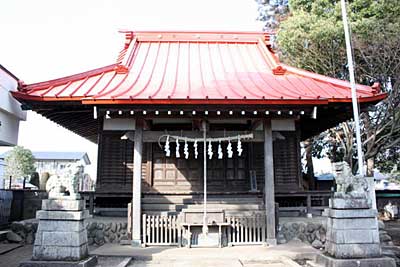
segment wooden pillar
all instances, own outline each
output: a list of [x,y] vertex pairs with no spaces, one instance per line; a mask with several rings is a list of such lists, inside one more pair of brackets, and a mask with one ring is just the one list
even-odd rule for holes
[[266,240],[267,245],[276,245],[277,243],[276,239],[275,224],[275,204],[274,175],[273,152],[273,141],[271,124],[271,120],[264,120],[264,160],[265,182],[265,187],[264,192],[265,198],[266,220],[267,233]]
[[142,162],[143,133],[143,126],[137,119],[135,123],[134,142],[134,159],[133,174],[132,205],[132,246],[140,246],[141,244],[141,191],[141,182],[142,170],[141,166]]

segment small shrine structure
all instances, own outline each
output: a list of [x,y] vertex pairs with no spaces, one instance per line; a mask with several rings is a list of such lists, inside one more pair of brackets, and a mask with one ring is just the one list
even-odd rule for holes
[[[20,86],[13,96],[22,103],[24,108],[33,110],[64,127],[98,144],[98,166],[96,192],[96,206],[108,208],[126,208],[128,203],[132,203],[129,209],[132,244],[197,245],[216,242],[223,244],[252,244],[261,243],[276,244],[275,196],[277,192],[292,192],[302,190],[300,154],[300,141],[351,118],[352,114],[350,83],[288,66],[279,62],[271,47],[270,34],[257,32],[179,32],[125,31],[125,43],[115,63],[89,71],[53,80]],[[377,85],[369,86],[357,85],[357,97],[362,110],[386,97]],[[203,234],[215,235],[215,240],[203,240]]]

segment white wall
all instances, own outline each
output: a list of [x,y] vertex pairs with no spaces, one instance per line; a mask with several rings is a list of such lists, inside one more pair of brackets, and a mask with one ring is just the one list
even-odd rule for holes
[[0,146],[5,146],[16,145],[18,140],[19,120],[26,120],[26,112],[21,110],[20,103],[11,96],[10,91],[16,91],[17,89],[18,83],[17,79],[10,74],[4,69],[0,65]]

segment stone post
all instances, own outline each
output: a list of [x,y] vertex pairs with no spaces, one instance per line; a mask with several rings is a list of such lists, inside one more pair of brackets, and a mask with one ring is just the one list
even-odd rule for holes
[[327,232],[325,248],[326,254],[317,255],[316,263],[320,266],[338,267],[377,266],[394,267],[395,263],[394,259],[383,257],[381,251],[377,218],[377,211],[370,206],[367,196],[341,194],[335,193],[334,197],[330,199],[327,226]]
[[88,257],[88,247],[87,232],[84,221],[89,215],[88,211],[84,209],[85,201],[71,196],[53,196],[54,198],[47,199],[42,201],[42,210],[38,211],[36,216],[39,221],[33,251],[32,260],[20,263],[20,267],[42,267],[53,266],[75,267],[79,266],[86,267],[95,266],[97,263],[97,257]]

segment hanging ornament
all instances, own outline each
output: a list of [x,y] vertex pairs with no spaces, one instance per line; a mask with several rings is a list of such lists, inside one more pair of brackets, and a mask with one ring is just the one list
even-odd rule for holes
[[197,140],[195,140],[194,145],[194,156],[196,160],[198,157],[198,147]]
[[242,144],[239,136],[238,141],[237,149],[238,155],[238,156],[242,156],[241,155],[243,151],[242,146]]
[[180,151],[179,153],[180,146],[179,141],[180,140],[176,139],[176,158],[180,158]]
[[188,159],[189,158],[189,154],[187,141],[185,138],[184,151],[185,159]]
[[211,161],[213,154],[211,141],[209,141],[208,148],[208,152],[209,158]]
[[232,158],[233,154],[232,145],[230,141],[230,139],[228,143],[227,150],[228,158]]
[[166,137],[166,141],[165,145],[164,150],[166,153],[166,157],[170,157],[170,149],[169,136]]
[[218,159],[222,159],[223,158],[223,154],[222,150],[221,141],[219,141],[218,150]]

